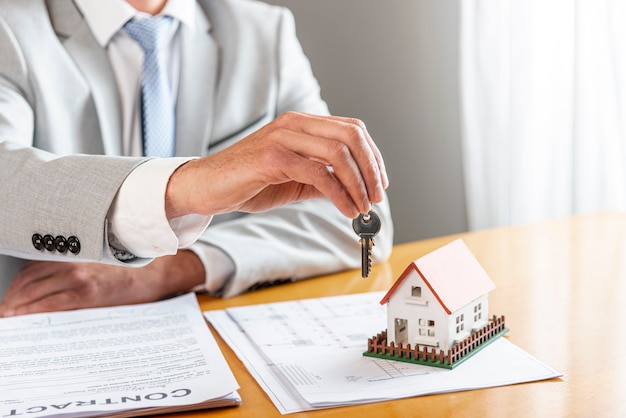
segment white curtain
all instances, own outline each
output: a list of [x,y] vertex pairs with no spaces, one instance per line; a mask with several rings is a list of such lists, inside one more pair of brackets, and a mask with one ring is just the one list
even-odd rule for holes
[[460,0],[461,20],[461,88],[463,123],[463,148],[469,228],[476,229],[533,222],[572,214],[608,210],[626,210],[626,0]]

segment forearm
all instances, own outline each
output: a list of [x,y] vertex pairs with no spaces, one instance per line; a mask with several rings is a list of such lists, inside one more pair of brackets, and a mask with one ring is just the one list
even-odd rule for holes
[[187,292],[204,283],[205,277],[205,270],[204,266],[198,257],[192,251],[182,250],[175,255],[160,257],[145,267],[147,274],[156,274],[160,279],[158,288],[162,289],[162,296],[172,295],[180,293]]

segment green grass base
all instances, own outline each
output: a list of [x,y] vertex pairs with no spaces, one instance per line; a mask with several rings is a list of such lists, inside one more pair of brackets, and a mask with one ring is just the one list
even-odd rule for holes
[[410,363],[447,369],[453,369],[470,358],[478,352],[509,331],[509,329],[505,327],[504,329],[487,340],[483,343],[476,347],[471,351],[460,359],[449,365],[445,363],[443,364],[438,361],[424,360],[403,357],[396,355],[382,353],[364,352],[363,355],[369,357],[373,357],[388,360],[400,361]]

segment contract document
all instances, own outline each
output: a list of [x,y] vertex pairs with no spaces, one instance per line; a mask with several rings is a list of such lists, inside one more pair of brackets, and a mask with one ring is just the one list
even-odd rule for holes
[[200,311],[195,295],[189,294],[156,303],[28,315],[0,319],[0,417],[87,416],[134,416],[240,404],[238,385],[215,341]]
[[430,394],[483,388],[555,378],[561,374],[511,343],[505,338],[499,338],[453,370],[442,369],[414,364],[362,356],[367,347],[367,339],[386,328],[386,309],[378,303],[385,292],[360,294],[247,306],[204,312],[206,317],[238,356],[263,388],[282,414],[330,407],[364,403]]

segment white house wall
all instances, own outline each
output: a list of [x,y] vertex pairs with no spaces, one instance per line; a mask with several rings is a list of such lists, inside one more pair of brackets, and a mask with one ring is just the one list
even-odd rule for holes
[[[487,324],[489,316],[488,303],[488,298],[486,294],[457,311],[452,313],[449,317],[448,340],[451,346],[455,343],[464,339],[470,335],[472,331],[478,330]],[[462,317],[463,319],[457,322],[457,318]],[[461,327],[462,327],[457,334],[457,327]],[[444,351],[451,347],[445,347]],[[480,309],[476,308],[480,305]]]
[[[448,319],[446,313],[428,287],[416,272],[412,271],[402,282],[391,296],[387,304],[387,318],[388,342],[403,343],[410,343],[413,348],[417,344],[435,346],[445,343],[445,338],[448,334]],[[406,341],[395,341],[395,318],[407,319],[408,333]],[[434,336],[420,335],[420,328],[428,330],[433,328],[419,325],[419,318],[434,321]],[[421,290],[421,297],[410,296],[413,286],[419,286]]]

